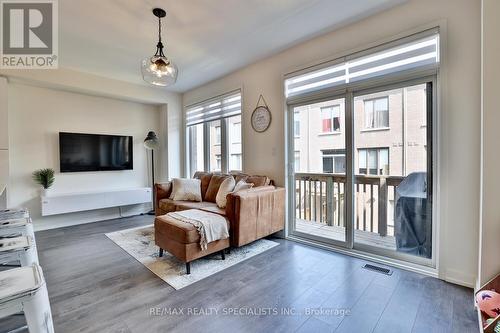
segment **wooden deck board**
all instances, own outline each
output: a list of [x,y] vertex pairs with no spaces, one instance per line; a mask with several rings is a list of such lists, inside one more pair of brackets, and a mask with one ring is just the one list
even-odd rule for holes
[[[296,230],[300,232],[336,240],[345,241],[345,230],[343,227],[335,226],[331,226],[313,221],[308,221],[300,219],[296,219]],[[396,250],[395,236],[385,236],[383,237],[375,233],[359,230],[354,230],[355,238],[355,242],[380,247],[391,250]]]

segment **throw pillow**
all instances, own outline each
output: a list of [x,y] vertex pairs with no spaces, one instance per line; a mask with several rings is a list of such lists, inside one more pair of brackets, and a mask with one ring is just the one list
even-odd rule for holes
[[229,178],[233,178],[232,176],[223,174],[215,174],[215,172],[211,178],[208,188],[203,199],[204,201],[216,203],[216,197],[220,186],[225,179]]
[[227,203],[227,199],[226,198],[227,194],[228,194],[234,190],[235,186],[235,181],[233,177],[229,177],[225,179],[224,180],[220,186],[216,196],[216,203],[219,208],[225,208]]
[[255,185],[252,183],[248,183],[244,181],[246,180],[240,180],[235,186],[234,191],[232,192],[237,192],[241,190],[244,190],[252,188]]
[[201,192],[201,181],[198,179],[192,179],[174,178],[172,181],[172,188],[173,186],[172,193],[170,199],[174,200],[178,200],[195,201],[200,202],[202,201]]

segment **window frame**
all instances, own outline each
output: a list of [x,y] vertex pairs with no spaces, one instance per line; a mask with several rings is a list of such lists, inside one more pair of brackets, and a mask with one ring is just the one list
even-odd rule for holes
[[[243,96],[242,89],[238,88],[229,92],[212,97],[198,103],[191,104],[184,107],[184,112],[199,105],[206,104],[219,98],[222,99],[229,95],[239,93],[240,99],[240,113],[221,117],[193,124],[187,125],[185,113],[184,118],[185,142],[185,169],[189,177],[193,175],[196,171],[211,172],[215,172],[210,170],[210,123],[216,121],[220,121],[220,142],[214,142],[213,145],[220,145],[221,149],[221,170],[216,172],[228,173],[233,170],[229,170],[230,160],[231,156],[229,147],[230,141],[230,137],[235,135],[230,131],[234,130],[228,126],[228,119],[235,117],[240,117],[240,130],[240,134],[238,142],[232,142],[241,145],[240,159],[241,163],[241,170],[234,170],[235,171],[243,171],[243,156],[244,152],[243,137],[243,115],[242,111],[243,105]],[[191,140],[190,127],[201,125],[203,125],[203,170],[195,170],[192,164]]]
[[[387,155],[388,175],[390,175],[390,147],[371,147],[367,148],[357,148],[358,159],[358,165],[357,170],[359,175],[364,175],[371,176],[369,175],[378,176],[382,176],[385,174],[380,173],[381,168],[380,161],[381,160],[380,155],[381,151],[385,150],[387,151]],[[369,160],[368,155],[369,151],[375,151],[376,153],[376,168],[377,172],[378,173],[374,174],[369,173],[370,168],[369,165]],[[366,167],[366,171],[365,173],[361,172],[361,168],[359,165],[360,158],[360,154],[361,152],[365,152]]]
[[[354,97],[399,88],[404,85],[414,85],[426,83],[430,92],[427,96],[427,156],[428,184],[433,184],[429,189],[428,196],[431,201],[432,207],[430,213],[433,222],[431,230],[432,246],[432,259],[417,257],[410,255],[352,243],[352,229],[347,231],[346,242],[326,242],[323,238],[305,239],[303,235],[294,232],[294,210],[289,209],[287,213],[288,221],[285,231],[287,238],[314,243],[335,250],[363,258],[369,255],[371,260],[386,264],[390,263],[414,271],[434,276],[440,272],[441,268],[439,262],[440,254],[442,250],[440,245],[443,226],[441,207],[440,180],[443,169],[441,151],[442,110],[446,108],[447,102],[441,98],[446,84],[442,77],[448,70],[446,58],[443,54],[447,54],[447,48],[445,43],[438,43],[438,61],[435,66],[416,69],[389,75],[368,81],[351,83],[341,86],[326,87],[305,92],[301,94],[288,95],[286,85],[284,91],[286,98],[287,128],[291,128],[290,113],[296,107],[333,98],[345,94],[347,98],[347,103],[352,102]],[[355,49],[356,54],[370,53],[385,48],[389,45],[397,45],[437,32],[439,39],[445,40],[448,35],[445,22],[440,21],[421,26]],[[339,63],[353,54],[352,50],[339,55],[328,62],[325,61],[313,67],[297,67],[294,71],[283,75],[285,80]],[[351,132],[353,124],[346,108],[346,122],[345,127],[347,143],[354,138]],[[287,187],[291,189],[295,186],[292,168],[286,168],[285,173]],[[347,195],[347,219],[353,218],[352,196]],[[354,179],[354,172],[347,177],[347,190],[352,192]],[[287,198],[289,207],[295,205],[295,197],[291,193]],[[290,130],[286,132],[287,141],[293,143]],[[347,162],[354,167],[353,156]],[[289,152],[287,158],[287,163],[292,163]],[[293,145],[289,145],[288,152],[293,151]]]
[[344,167],[344,172],[335,172],[335,158],[342,157],[344,158],[344,163],[348,163],[346,161],[346,155],[347,153],[345,149],[331,149],[327,150],[322,150],[321,152],[322,164],[323,162],[322,169],[323,173],[327,173],[324,168],[324,159],[327,158],[331,158],[332,160],[332,174],[345,174],[345,169]]
[[[367,131],[385,129],[389,129],[390,127],[390,116],[389,95],[384,95],[386,96],[382,96],[364,99],[363,102],[364,130]],[[380,126],[380,124],[377,124],[377,112],[381,112],[375,110],[375,102],[384,99],[387,101],[387,109],[383,112],[387,112],[387,125],[385,126]],[[373,127],[369,127],[367,126],[366,117],[367,108],[366,106],[367,102],[372,102],[372,109],[373,117],[372,115],[373,123]]]
[[[320,135],[341,133],[341,109],[340,104],[334,104],[328,106],[320,107],[321,120],[322,122],[321,131]],[[323,111],[329,109],[330,109],[331,113],[331,117],[329,119],[330,126],[332,130],[330,131],[324,131],[323,128],[323,121],[328,118],[323,118]],[[338,130],[335,130],[334,127],[335,121],[334,123],[334,118],[338,118],[338,122],[339,126],[338,125]],[[338,108],[338,116],[336,117],[333,116],[333,110]]]

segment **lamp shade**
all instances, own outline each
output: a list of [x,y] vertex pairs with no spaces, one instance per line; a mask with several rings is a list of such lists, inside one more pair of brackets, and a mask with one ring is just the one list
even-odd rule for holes
[[144,80],[149,83],[154,85],[161,86],[168,86],[176,83],[178,70],[176,66],[170,61],[166,57],[160,56],[153,56],[147,58],[142,61],[141,68],[142,75]]
[[158,138],[155,132],[153,131],[149,131],[144,141],[144,146],[148,149],[154,149],[158,148],[159,142]]

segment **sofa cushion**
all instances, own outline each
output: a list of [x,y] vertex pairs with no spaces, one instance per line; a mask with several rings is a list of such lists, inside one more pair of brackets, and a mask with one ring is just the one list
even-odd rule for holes
[[199,202],[181,201],[177,201],[173,203],[176,207],[176,211],[192,209],[198,209],[202,210],[207,207],[212,207],[216,206],[216,204],[209,202],[203,201],[205,202]]
[[231,175],[219,174],[213,174],[210,181],[204,200],[206,201],[215,203],[216,202],[216,198],[219,188],[223,181],[229,177],[233,177]]
[[200,202],[202,201],[201,188],[201,180],[197,179],[174,178],[172,181],[172,191],[170,199],[175,200],[183,200]]
[[269,185],[270,183],[270,179],[266,176],[248,176],[245,181],[248,183],[253,183],[254,185],[254,187],[265,186]]
[[213,174],[208,172],[204,172],[198,171],[194,174],[193,178],[198,179],[200,179],[201,183],[201,191],[202,199],[205,200],[205,196],[211,179]]
[[[198,231],[195,226],[189,223],[183,222],[173,218],[167,215],[163,215],[155,218],[154,226],[155,228],[155,234],[158,233],[167,238],[183,244],[187,244],[196,243],[199,247],[200,236]],[[228,228],[230,227],[229,222],[226,218],[226,222],[228,223]],[[218,242],[217,241],[210,243],[210,244]]]
[[218,207],[217,205],[212,206],[211,204],[210,206],[206,206],[202,208],[200,208],[201,210],[213,213],[219,214],[223,216],[226,216],[226,210]]
[[194,225],[171,218],[167,215],[166,215],[156,217],[155,222],[155,232],[162,234],[171,239],[180,243],[186,244],[193,243],[198,243],[200,239],[200,236],[198,231]]
[[218,207],[215,203],[207,202],[176,201],[169,199],[162,199],[159,203],[159,208],[165,213],[183,210],[192,209],[199,209],[205,211],[219,214],[225,216],[225,210]]
[[167,198],[168,199],[161,199],[158,204],[158,205],[160,209],[164,213],[173,212],[171,211],[176,211],[176,208],[175,201]]
[[161,197],[166,198],[170,197],[172,190],[172,184],[171,182],[168,182],[164,183],[157,183],[155,184],[155,188],[157,192],[157,196]]

